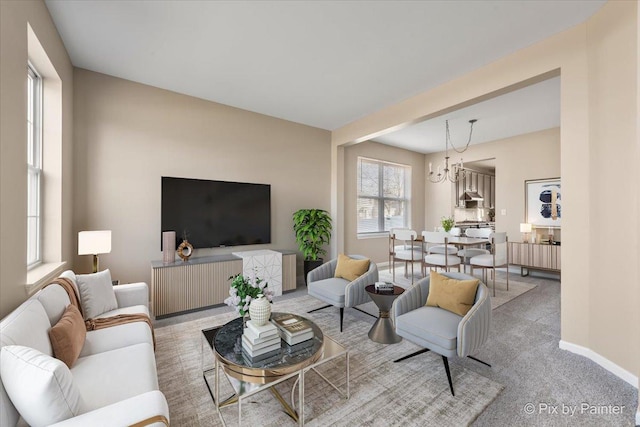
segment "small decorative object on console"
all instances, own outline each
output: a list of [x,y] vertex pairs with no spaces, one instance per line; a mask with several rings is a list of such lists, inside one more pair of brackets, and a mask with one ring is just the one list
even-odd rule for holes
[[393,291],[394,287],[393,283],[389,282],[375,282],[374,286],[376,291]]
[[163,263],[171,263],[175,261],[175,253],[176,235],[175,231],[165,231],[162,233],[162,237]]
[[186,239],[179,245],[178,250],[178,254],[181,259],[186,262],[192,254],[193,252],[193,247]]

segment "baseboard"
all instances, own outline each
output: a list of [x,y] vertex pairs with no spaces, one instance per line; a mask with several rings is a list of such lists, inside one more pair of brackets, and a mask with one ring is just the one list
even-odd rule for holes
[[[591,360],[610,372],[636,388],[638,388],[638,377],[635,375],[590,349],[571,343],[561,340],[559,343],[559,348],[585,357]],[[637,420],[640,413],[636,413],[636,424],[638,424]]]

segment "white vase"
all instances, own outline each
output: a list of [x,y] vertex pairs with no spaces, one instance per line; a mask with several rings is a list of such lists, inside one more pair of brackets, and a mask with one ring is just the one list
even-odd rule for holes
[[249,314],[252,321],[259,326],[266,325],[269,320],[271,312],[271,304],[264,295],[260,294],[257,298],[252,300],[249,307]]

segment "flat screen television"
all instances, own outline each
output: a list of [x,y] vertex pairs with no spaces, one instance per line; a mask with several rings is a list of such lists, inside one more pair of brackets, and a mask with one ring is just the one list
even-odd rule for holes
[[162,177],[161,223],[162,231],[176,231],[177,240],[176,245],[180,245],[184,233],[186,232],[188,240],[194,248],[207,248],[271,243],[271,218],[270,185],[168,177]]

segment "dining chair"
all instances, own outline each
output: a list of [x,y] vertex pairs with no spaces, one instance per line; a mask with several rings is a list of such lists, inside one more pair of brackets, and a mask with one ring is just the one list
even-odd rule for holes
[[483,280],[486,284],[486,272],[488,269],[492,269],[493,291],[493,295],[495,298],[496,292],[495,288],[496,274],[496,268],[506,268],[507,277],[506,280],[507,292],[509,289],[509,265],[508,242],[507,232],[495,232],[490,235],[491,247],[490,253],[473,256],[470,260],[471,275],[473,275],[474,268],[479,268],[483,269]]
[[[491,252],[489,250],[479,247],[470,247],[461,249],[457,252],[457,256],[461,257],[464,265],[466,265],[469,259],[477,255],[489,254]],[[490,228],[468,228],[465,232],[466,237],[477,238],[488,238],[492,231]],[[487,234],[485,230],[490,231]]]
[[[446,251],[450,255],[456,255],[458,251],[458,247],[449,243],[448,245],[433,245],[428,248],[428,254],[445,254]],[[446,232],[443,227],[436,227],[436,232],[439,232],[447,234],[451,236],[460,236],[462,230],[458,227],[451,228],[449,232]]]
[[411,229],[407,227],[393,227],[389,232],[389,242],[388,240],[389,246],[389,265],[391,266],[394,255],[396,251],[403,250],[407,249],[405,242],[402,242],[395,238],[394,237],[397,231],[404,230],[410,231]]
[[457,237],[461,236],[462,232],[460,227],[454,227],[450,229],[449,234],[453,236]]
[[422,262],[423,251],[421,243],[417,242],[417,231],[406,228],[395,228],[390,231],[390,262],[393,280],[395,281],[395,267],[396,261],[404,262],[405,268],[404,277],[408,278],[408,264],[411,264],[411,281],[413,286],[414,278],[414,262]]
[[422,265],[422,270],[423,278],[426,274],[426,267],[439,267],[449,271],[449,268],[457,266],[459,272],[460,270],[461,259],[453,253],[453,254],[448,251],[444,251],[444,253],[433,253],[431,249],[435,246],[447,247],[454,245],[449,245],[448,240],[450,236],[448,233],[441,231],[432,232],[424,231],[423,230],[422,235],[424,252],[426,253]]
[[494,231],[490,228],[487,227],[483,228],[478,228],[478,236],[476,237],[485,238],[489,238]]

